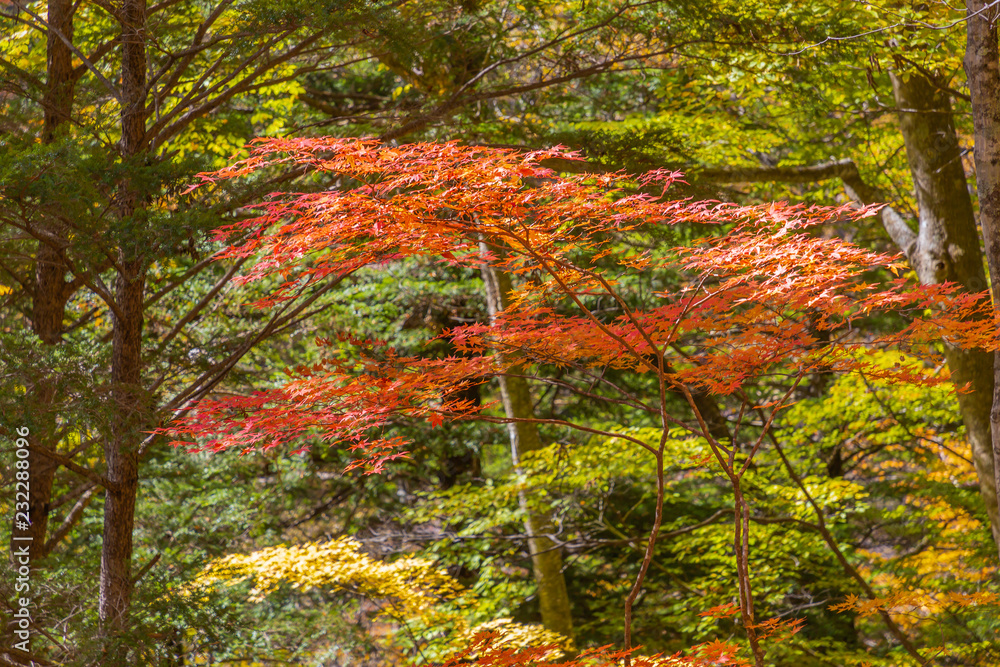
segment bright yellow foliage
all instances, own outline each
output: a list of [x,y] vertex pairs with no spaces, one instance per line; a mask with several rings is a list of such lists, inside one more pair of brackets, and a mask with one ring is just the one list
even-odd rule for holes
[[236,583],[250,578],[255,583],[250,595],[250,601],[261,601],[283,582],[291,583],[293,587],[306,591],[316,588],[331,588],[351,591],[369,598],[388,600],[397,614],[416,615],[443,598],[451,598],[458,594],[460,587],[448,574],[426,559],[405,558],[391,562],[384,562],[373,559],[361,551],[359,543],[347,537],[321,543],[309,543],[297,546],[279,546],[263,549],[246,555],[234,554],[212,562],[199,576],[195,583],[208,585],[217,582]]
[[473,627],[466,618],[462,608],[469,603],[458,599],[461,594],[470,595],[455,580],[429,560],[410,557],[384,563],[363,553],[359,542],[347,537],[326,542],[265,548],[248,554],[235,554],[210,562],[195,580],[194,588],[222,583],[229,585],[250,579],[254,583],[249,595],[250,602],[260,602],[285,582],[302,591],[320,588],[348,591],[371,599],[389,602],[381,614],[403,623],[418,620],[420,625],[451,629],[440,646],[444,655],[467,648],[476,636],[485,632],[494,637],[493,646],[501,649],[552,648],[544,654],[547,659],[560,659],[572,645],[568,639],[540,626],[519,624],[508,618],[499,618]]

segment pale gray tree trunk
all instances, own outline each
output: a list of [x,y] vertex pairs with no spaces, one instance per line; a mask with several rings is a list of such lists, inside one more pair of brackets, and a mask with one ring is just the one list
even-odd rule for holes
[[[949,94],[921,74],[911,72],[904,78],[893,75],[892,80],[900,125],[918,204],[919,226],[916,236],[902,248],[923,285],[955,281],[969,293],[978,293],[987,288],[979,236],[953,117]],[[991,420],[994,386],[992,355],[981,349],[960,349],[945,343],[945,357],[956,387],[970,385],[972,392],[957,395],[983,499],[995,541],[1000,549],[1000,516],[995,478]]]
[[[573,628],[571,610],[564,574],[562,553],[557,544],[547,536],[555,531],[552,514],[535,498],[533,503],[522,490],[520,494],[520,503],[526,514],[526,526],[534,576],[536,580],[543,627],[573,639]],[[516,471],[521,474],[521,459],[526,453],[539,450],[543,446],[535,423],[520,420],[535,418],[529,384],[522,378],[500,376],[499,381],[502,400],[507,418],[513,420],[508,426],[513,463]],[[482,270],[491,320],[509,305],[508,300],[512,287],[509,275],[485,263]],[[495,255],[497,249],[490,249]]]

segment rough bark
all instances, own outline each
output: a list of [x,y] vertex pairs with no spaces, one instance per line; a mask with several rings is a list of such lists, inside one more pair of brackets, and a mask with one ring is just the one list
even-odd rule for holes
[[[104,448],[109,486],[106,494],[99,593],[99,615],[103,634],[112,637],[127,626],[134,582],[131,573],[135,505],[138,486],[138,451],[146,408],[141,374],[142,366],[141,349],[143,321],[143,306],[147,260],[140,233],[136,239],[124,239],[118,250],[112,346],[112,398],[117,414]],[[146,61],[145,38],[146,0],[125,0],[120,11],[122,52],[121,157],[127,163],[142,154],[145,148],[145,105]],[[141,229],[143,197],[127,179],[119,185],[116,205],[118,216],[134,219],[133,228]],[[126,654],[120,647],[106,656],[109,664],[125,663]]]
[[55,394],[54,384],[52,378],[46,377],[39,380],[33,388],[25,405],[28,409],[35,410],[34,428],[28,437],[29,449],[27,458],[30,474],[28,494],[28,512],[29,524],[25,530],[15,522],[12,532],[12,546],[25,544],[23,537],[31,538],[28,543],[30,567],[34,568],[39,560],[48,554],[48,524],[53,484],[58,465],[42,453],[41,449],[48,449],[53,437],[55,422],[51,409]]
[[[14,527],[11,537],[30,538],[29,556],[32,566],[49,551],[48,524],[53,484],[59,465],[43,454],[43,448],[54,452],[56,423],[53,405],[56,395],[54,378],[42,375],[32,384],[26,402],[34,417],[34,428],[29,438],[29,469],[31,473],[29,492],[29,525],[26,531]],[[32,329],[44,346],[54,346],[61,342],[66,303],[72,291],[65,279],[68,269],[62,248],[64,244],[62,231],[58,223],[49,219],[39,231],[46,238],[36,243],[34,276],[32,288]],[[51,27],[47,36],[46,86],[43,97],[43,124],[40,140],[47,144],[54,142],[58,128],[69,120],[72,107],[76,77],[73,70],[72,53],[66,43],[56,35],[55,29],[72,41],[74,8],[72,0],[49,0],[46,19]]]
[[[1000,53],[996,23],[1000,10],[994,5],[983,0],[967,0],[967,46],[963,65],[969,82],[974,128],[974,156],[979,204],[979,214],[993,294],[993,303],[996,310],[1000,310],[1000,219]],[[990,416],[995,480],[1000,482],[1000,472],[995,468],[1000,462],[1000,350],[991,365],[994,376],[994,389]]]
[[[570,638],[574,637],[570,603],[562,569],[563,561],[561,550],[547,535],[555,531],[551,513],[543,509],[532,509],[523,491],[520,496],[520,503],[526,512],[526,526],[534,576],[536,580],[543,626]],[[502,400],[507,418],[513,420],[534,418],[534,410],[529,386],[523,378],[501,376],[499,380]],[[514,468],[520,471],[520,461],[525,454],[543,448],[535,423],[515,421],[508,424]],[[484,264],[483,275],[491,318],[507,307],[511,286],[510,276]]]
[[111,428],[111,436],[106,442],[104,449],[109,484],[105,502],[99,598],[99,614],[105,634],[112,634],[127,624],[133,586],[131,571],[135,503],[138,485],[138,446],[140,442],[143,406],[141,382],[141,335],[143,320],[142,305],[144,289],[144,272],[137,262],[127,262],[116,280],[116,303],[121,315],[114,318],[112,352],[112,393],[116,417]]
[[[29,437],[29,515],[30,523],[26,530],[15,526],[11,536],[18,539],[29,537],[29,557],[32,567],[47,554],[46,544],[53,483],[58,465],[42,451],[55,449],[54,437],[56,422],[53,405],[56,395],[56,381],[49,373],[38,377],[31,385],[25,402],[33,417],[33,428]],[[54,346],[61,342],[66,300],[65,263],[61,254],[52,244],[39,241],[36,248],[34,284],[32,294],[32,329],[44,346]]]
[[[896,107],[907,110],[900,113],[899,120],[918,204],[919,228],[914,243],[905,251],[922,285],[956,281],[969,293],[978,293],[987,288],[977,227],[948,94],[921,74],[911,73],[907,77],[892,76]],[[995,541],[1000,549],[1000,515],[995,477],[991,421],[994,386],[992,355],[981,349],[964,350],[945,343],[945,356],[956,387],[970,385],[972,392],[958,394],[958,400],[980,486]]]
[[58,35],[59,32],[72,43],[73,37],[73,18],[76,8],[71,0],[48,0],[47,21],[50,27],[47,36],[47,76],[46,87],[43,97],[43,120],[42,141],[49,144],[54,138],[58,127],[70,120],[75,85],[77,78],[74,73],[72,52],[69,47]]

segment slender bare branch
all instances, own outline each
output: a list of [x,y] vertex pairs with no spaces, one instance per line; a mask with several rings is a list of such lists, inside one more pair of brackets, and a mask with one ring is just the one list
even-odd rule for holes
[[67,514],[59,526],[53,533],[51,537],[45,542],[44,553],[48,554],[61,542],[82,517],[84,511],[89,504],[96,492],[96,487],[92,486],[86,490]]

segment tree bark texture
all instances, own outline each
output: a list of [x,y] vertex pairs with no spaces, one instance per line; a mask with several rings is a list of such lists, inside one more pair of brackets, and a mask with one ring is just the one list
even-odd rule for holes
[[[47,554],[46,544],[53,484],[58,465],[43,452],[56,450],[55,434],[57,426],[54,404],[57,398],[56,379],[47,373],[36,377],[29,387],[26,403],[33,417],[33,426],[29,439],[28,465],[31,472],[29,488],[29,525],[25,531],[15,524],[12,537],[29,537],[29,559],[32,566]],[[62,341],[62,327],[68,295],[65,261],[60,250],[53,246],[60,243],[58,233],[49,233],[50,240],[38,242],[36,248],[34,281],[32,295],[32,329],[45,347],[55,346]],[[50,224],[46,232],[53,232],[56,228]]]
[[45,91],[43,97],[43,122],[42,139],[43,143],[51,143],[59,126],[70,120],[77,77],[74,72],[72,51],[58,34],[72,42],[74,33],[73,20],[76,7],[71,0],[48,0],[47,19],[49,26],[46,45],[47,53],[47,78]]
[[[919,217],[918,233],[908,248],[903,248],[922,285],[955,281],[970,293],[982,292],[987,286],[973,207],[954,123],[949,95],[922,75],[914,72],[904,78],[893,74],[892,80],[896,106],[902,110],[899,120],[917,200]],[[945,355],[954,383],[959,387],[970,384],[972,391],[957,396],[994,539],[1000,550],[1000,515],[994,465],[991,420],[994,386],[992,355],[981,349],[961,349],[945,343]]]
[[[537,507],[533,508],[523,490],[520,494],[520,503],[526,514],[526,525],[534,575],[538,588],[538,594],[543,626],[568,638],[573,638],[572,614],[563,570],[563,560],[560,548],[546,535],[553,533],[554,527],[551,512]],[[535,415],[529,386],[523,378],[501,376],[499,380],[503,405],[508,419],[531,419]],[[513,463],[517,472],[521,471],[521,459],[525,454],[543,448],[535,423],[515,421],[508,424]],[[512,290],[510,275],[484,264],[483,275],[491,319],[508,306],[508,296]]]
[[[138,451],[146,406],[142,384],[142,338],[144,290],[148,258],[141,237],[143,197],[127,178],[119,186],[116,205],[118,216],[132,219],[132,227],[137,230],[137,237],[122,239],[118,249],[112,346],[112,396],[116,415],[104,447],[109,487],[106,494],[99,596],[99,615],[103,633],[110,638],[127,626],[134,582],[131,571],[135,506],[138,486]],[[122,61],[121,156],[124,163],[134,159],[145,149],[146,51],[146,0],[125,0],[120,11]],[[108,656],[111,663],[125,662],[125,652],[118,649]]]
[[138,445],[141,439],[143,396],[141,385],[141,340],[143,319],[144,271],[140,261],[125,262],[117,279],[115,299],[121,316],[114,317],[112,351],[112,392],[115,415],[104,449],[109,484],[105,502],[99,600],[99,615],[104,633],[113,634],[113,629],[123,629],[127,623],[133,586],[131,571],[135,504],[138,486]]
[[[994,309],[1000,310],[1000,54],[996,22],[1000,11],[996,5],[982,0],[967,0],[967,44],[964,62],[964,67],[968,80],[972,105],[974,132],[974,156],[979,204],[979,215],[992,288]],[[995,467],[1000,461],[1000,356],[999,351],[995,356],[991,369],[994,375],[994,389],[990,416],[995,480],[1000,481],[1000,474]]]

